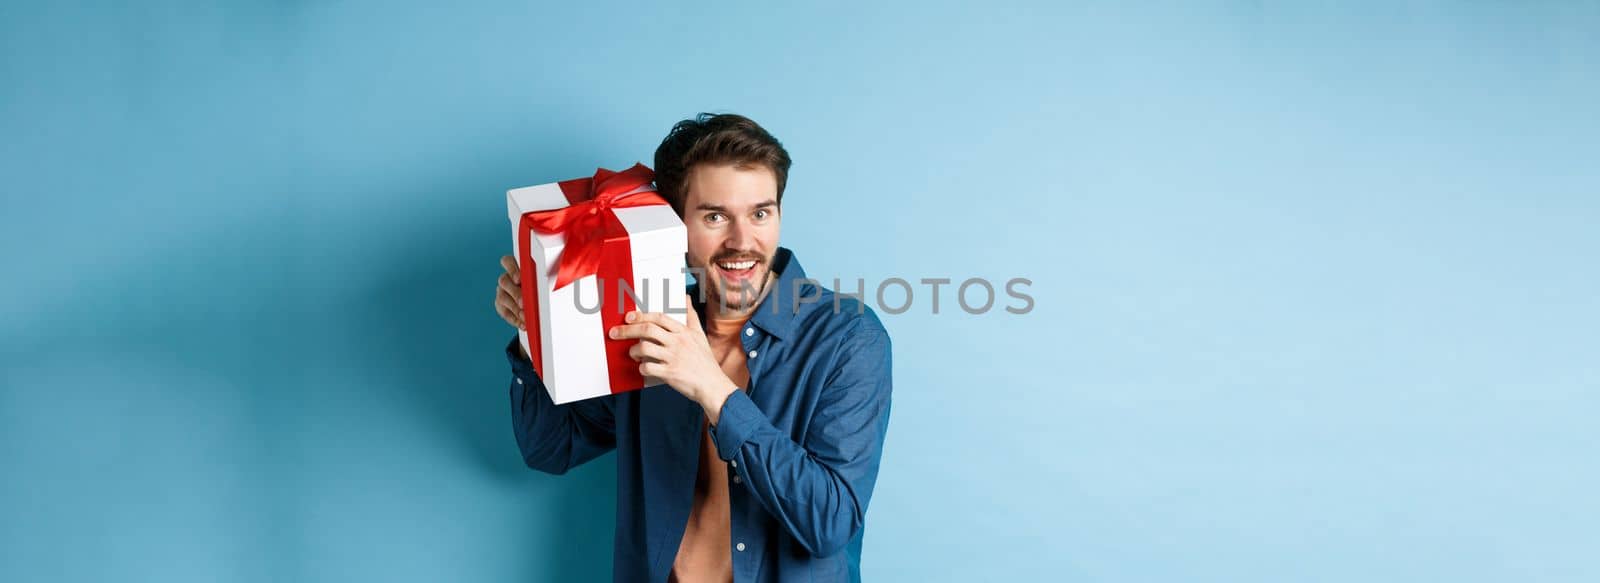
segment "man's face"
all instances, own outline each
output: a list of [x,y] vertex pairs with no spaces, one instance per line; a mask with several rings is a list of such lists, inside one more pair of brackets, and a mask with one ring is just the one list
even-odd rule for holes
[[724,306],[728,312],[741,313],[755,308],[771,278],[771,262],[778,247],[780,222],[776,176],[763,166],[745,167],[702,164],[692,168],[687,179],[683,219],[687,227],[689,267],[703,270],[700,285],[710,306]]

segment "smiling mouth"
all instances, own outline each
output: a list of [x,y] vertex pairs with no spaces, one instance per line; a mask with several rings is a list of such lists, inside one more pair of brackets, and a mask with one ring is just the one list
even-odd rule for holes
[[740,279],[748,277],[752,275],[756,266],[760,264],[759,261],[751,259],[745,259],[734,261],[716,261],[714,263],[727,279]]

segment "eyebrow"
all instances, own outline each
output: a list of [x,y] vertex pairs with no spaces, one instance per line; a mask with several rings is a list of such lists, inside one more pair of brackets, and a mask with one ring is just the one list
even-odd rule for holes
[[[717,212],[728,212],[727,208],[723,206],[704,203],[697,205],[696,210],[712,211]],[[754,205],[753,209],[759,209],[765,207],[773,207],[777,204],[775,199],[770,199]]]

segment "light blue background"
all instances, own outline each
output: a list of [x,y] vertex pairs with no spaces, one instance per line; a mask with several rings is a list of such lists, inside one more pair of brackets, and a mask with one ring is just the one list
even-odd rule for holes
[[4,187],[0,442],[0,581],[584,581],[609,579],[615,473],[609,456],[560,478],[524,469],[510,434],[503,347],[511,332],[490,308],[498,257],[510,249],[503,190],[648,160],[670,123],[703,110],[750,114],[782,139],[795,157],[782,238],[819,278],[1031,277],[1033,313],[964,315],[949,302],[884,319],[895,341],[895,404],[884,464],[870,513],[863,570],[870,581],[1600,581],[1600,429],[1600,282],[1593,264],[1600,245],[1600,4],[1593,2],[1036,4],[1031,5],[697,3],[667,6],[234,1],[221,3],[10,3],[0,9],[0,187]]

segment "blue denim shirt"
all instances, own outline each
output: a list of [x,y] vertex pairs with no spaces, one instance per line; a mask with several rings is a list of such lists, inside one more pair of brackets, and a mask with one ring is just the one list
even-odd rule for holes
[[[750,385],[728,397],[711,432],[720,459],[728,465],[734,581],[857,581],[866,513],[879,468],[891,405],[891,350],[889,336],[874,313],[856,297],[839,295],[808,279],[790,250],[780,248],[774,259],[775,285],[750,319],[741,335],[750,375]],[[514,376],[510,392],[514,433],[527,466],[557,475],[616,448],[618,480],[613,579],[620,582],[666,582],[691,510],[705,416],[702,408],[667,385],[556,406],[528,362],[519,355],[515,337],[506,348]],[[703,313],[696,288],[689,293]]]

